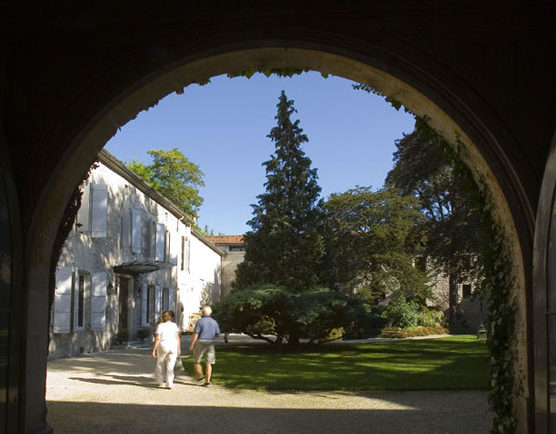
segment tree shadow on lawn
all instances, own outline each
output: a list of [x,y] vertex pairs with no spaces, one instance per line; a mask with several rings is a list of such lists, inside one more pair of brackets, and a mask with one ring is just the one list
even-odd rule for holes
[[95,434],[102,432],[133,433],[183,432],[188,433],[200,432],[233,434],[260,433],[274,434],[287,432],[293,434],[349,433],[353,434],[374,432],[384,434],[410,433],[415,434],[460,434],[472,432],[487,432],[491,423],[489,415],[478,407],[473,414],[452,407],[443,412],[419,408],[363,410],[252,408],[174,405],[141,405],[105,403],[49,401],[48,406],[48,422],[56,434],[72,433]]

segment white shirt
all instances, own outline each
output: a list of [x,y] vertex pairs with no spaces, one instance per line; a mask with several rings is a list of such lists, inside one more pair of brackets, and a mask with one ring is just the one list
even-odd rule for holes
[[179,333],[179,329],[175,323],[171,321],[167,321],[159,324],[154,332],[160,337],[160,345],[167,347],[173,346],[177,347],[176,333]]

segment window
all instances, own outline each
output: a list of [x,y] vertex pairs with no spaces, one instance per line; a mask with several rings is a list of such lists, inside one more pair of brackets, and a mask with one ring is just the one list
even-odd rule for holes
[[152,220],[150,222],[150,245],[149,256],[148,254],[149,259],[153,259],[155,258],[156,242],[156,221]]
[[426,271],[426,265],[427,267],[426,261],[426,257],[422,256],[416,256],[414,262],[414,266],[417,270],[422,271]]
[[131,211],[129,207],[128,201],[124,198],[120,211],[120,249],[123,251],[131,248]]
[[185,238],[183,235],[181,238],[181,264],[180,269],[183,270],[185,269]]
[[85,309],[86,289],[88,285],[87,277],[88,277],[85,273],[79,272],[77,280],[77,284],[74,293],[74,329],[83,329],[85,326]]
[[77,330],[81,330],[85,328],[85,316],[87,296],[87,292],[89,288],[90,280],[88,273],[84,272],[74,273],[72,266],[58,267],[56,274],[56,283],[53,324],[55,333],[68,333]]
[[146,283],[145,282],[141,282],[140,286],[141,294],[141,326],[146,326],[149,324],[148,319],[148,287]]
[[162,310],[168,310],[170,309],[169,296],[169,289],[167,288],[163,288],[162,301]]
[[151,240],[150,232],[151,226],[147,216],[142,219],[141,232],[141,245],[142,249],[141,250],[144,257],[147,258],[149,257],[150,249],[150,238]]
[[165,262],[170,262],[170,243],[171,241],[170,236],[170,232],[168,231],[166,231],[165,236]]
[[155,293],[154,313],[153,322],[161,316],[163,300],[163,293],[162,289],[160,285],[156,285],[154,289]]
[[185,268],[188,273],[190,272],[190,255],[191,245],[190,240],[191,239],[187,238],[185,240]]
[[472,288],[470,284],[464,284],[462,287],[463,298],[465,298],[471,296],[472,290]]
[[155,325],[156,305],[156,288],[152,285],[148,285],[147,290],[147,323],[151,325]]
[[246,249],[242,246],[229,246],[229,251],[234,252],[244,251]]

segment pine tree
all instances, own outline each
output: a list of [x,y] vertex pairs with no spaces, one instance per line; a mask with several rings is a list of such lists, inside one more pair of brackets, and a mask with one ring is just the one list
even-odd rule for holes
[[320,188],[317,182],[317,170],[311,168],[311,160],[306,156],[300,146],[309,140],[299,125],[299,119],[292,122],[291,117],[296,111],[293,105],[294,101],[288,99],[282,90],[277,106],[278,110],[276,117],[277,123],[268,136],[275,144],[275,151],[269,160],[263,163],[266,170],[265,192],[257,197],[258,203],[253,206],[253,217],[248,223],[252,229],[245,235],[246,257],[237,269],[235,287],[239,289],[255,284],[268,283],[280,285],[294,292],[302,292],[315,286],[318,282],[318,269],[324,250],[322,237],[318,230],[321,218]]

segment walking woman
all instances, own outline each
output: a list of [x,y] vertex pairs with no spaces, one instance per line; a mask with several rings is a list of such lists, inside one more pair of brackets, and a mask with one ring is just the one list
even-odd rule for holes
[[[180,333],[176,324],[172,321],[173,317],[170,311],[163,311],[161,318],[161,322],[156,326],[154,344],[152,353],[152,357],[157,359],[155,375],[160,387],[165,388],[172,389],[174,377],[174,368],[177,357],[181,354],[180,341]],[[166,382],[163,381],[166,377]]]

